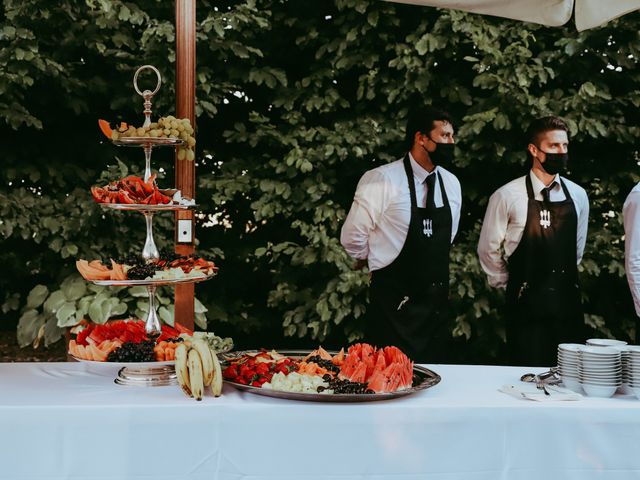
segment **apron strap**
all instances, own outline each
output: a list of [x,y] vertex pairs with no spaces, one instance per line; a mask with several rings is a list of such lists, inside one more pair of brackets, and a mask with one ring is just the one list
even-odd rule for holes
[[565,195],[566,200],[571,200],[572,202],[572,198],[565,183],[562,179],[563,178],[559,177],[560,183],[562,188]]
[[439,174],[439,172],[436,172],[436,175],[438,175],[439,182],[443,204],[443,207],[450,207],[449,202],[447,194],[444,185],[442,175]]
[[417,209],[417,198],[416,194],[414,176],[411,167],[408,152],[403,159],[403,163],[408,182],[410,192],[411,206],[412,210]]
[[535,199],[535,194],[534,194],[531,180],[530,176],[530,172],[528,172],[525,179],[527,192],[528,198],[531,200]]

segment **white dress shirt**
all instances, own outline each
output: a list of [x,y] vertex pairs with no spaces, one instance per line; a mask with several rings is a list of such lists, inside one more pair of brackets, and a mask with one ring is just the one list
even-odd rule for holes
[[[512,181],[500,188],[490,197],[481,231],[478,247],[478,254],[481,265],[488,277],[489,284],[494,287],[505,288],[508,280],[507,260],[516,249],[522,237],[527,218],[528,206],[528,196],[526,188],[526,175]],[[587,235],[589,207],[587,194],[583,188],[567,179],[562,178],[574,203],[577,215],[577,263],[581,262]],[[567,199],[559,182],[560,176],[556,174],[554,187],[550,192],[549,198],[552,203]],[[546,186],[531,170],[529,174],[536,200],[543,201],[541,190]]]
[[635,306],[636,314],[640,317],[640,183],[638,183],[630,193],[624,203],[623,210],[625,237],[625,267],[627,278],[633,298]]
[[[392,263],[402,250],[407,235],[411,214],[411,203],[409,187],[402,159],[368,171],[363,175],[358,184],[352,205],[341,231],[341,242],[348,254],[355,259],[367,259],[370,271],[378,270]],[[452,223],[451,242],[458,230],[462,197],[460,183],[452,173],[438,165],[430,174],[414,160],[409,153],[410,162],[413,172],[418,207],[424,207],[426,203],[427,188],[424,182],[428,175],[438,172],[442,179],[452,213]],[[444,205],[439,181],[435,181],[434,201],[437,208]]]

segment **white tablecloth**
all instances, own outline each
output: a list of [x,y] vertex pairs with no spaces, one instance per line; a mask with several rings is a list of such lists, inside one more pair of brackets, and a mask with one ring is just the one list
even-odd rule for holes
[[510,367],[429,365],[442,376],[442,383],[428,390],[392,401],[352,404],[340,404],[287,401],[243,393],[227,385],[221,398],[207,397],[200,403],[186,397],[177,386],[145,388],[114,385],[116,370],[111,366],[95,367],[77,363],[4,364],[0,364],[0,480],[48,479],[109,480],[251,479],[288,480],[354,479],[443,480],[606,479],[627,480],[640,477],[640,402],[633,397],[618,396],[610,399],[585,398],[575,402],[540,403],[513,398],[497,391],[504,384],[517,383],[520,375],[531,369]]

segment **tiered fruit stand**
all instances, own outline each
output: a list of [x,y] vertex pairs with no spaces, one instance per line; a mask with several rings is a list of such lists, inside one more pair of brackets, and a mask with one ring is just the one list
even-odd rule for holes
[[[160,286],[199,282],[211,278],[214,273],[201,277],[191,277],[171,279],[117,280],[91,280],[94,284],[104,286],[146,286],[149,305],[145,325],[145,332],[150,340],[156,340],[161,335],[161,325],[157,314],[156,289]],[[173,362],[148,362],[139,364],[133,363],[124,364],[119,372],[115,382],[122,385],[132,385],[155,386],[173,384],[177,383]],[[141,255],[146,263],[159,261],[160,256],[153,237],[153,215],[158,212],[173,211],[194,208],[195,204],[186,205],[172,202],[168,204],[149,205],[143,204],[99,203],[103,208],[112,210],[135,211],[142,213],[146,221],[146,239]],[[161,83],[161,76],[159,71],[151,65],[144,65],[135,72],[133,83],[136,92],[144,98],[144,118],[143,129],[151,124],[152,98],[159,90]],[[176,147],[185,143],[182,139],[168,137],[122,136],[111,141],[117,146],[142,147],[145,155],[145,168],[144,181],[148,182],[152,176],[151,171],[151,157],[153,149],[159,147]],[[141,91],[138,86],[138,75],[146,69],[155,72],[158,81],[155,89]]]

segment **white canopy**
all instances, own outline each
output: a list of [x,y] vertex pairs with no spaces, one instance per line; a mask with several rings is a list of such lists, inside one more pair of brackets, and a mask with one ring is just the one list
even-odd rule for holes
[[453,9],[535,23],[550,26],[561,26],[569,21],[575,8],[575,20],[577,29],[581,31],[600,26],[613,19],[640,8],[640,0],[456,0],[386,0],[402,3]]

